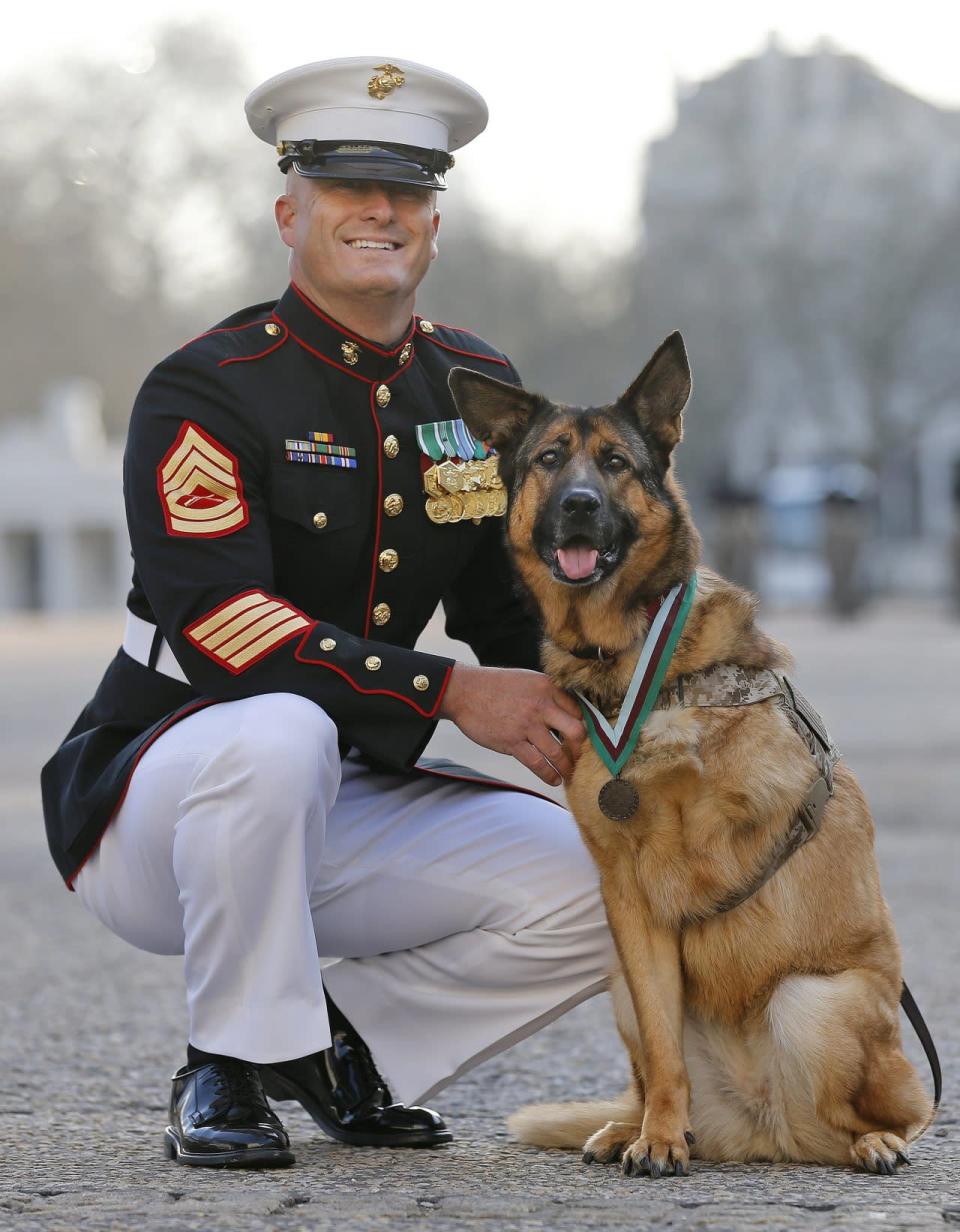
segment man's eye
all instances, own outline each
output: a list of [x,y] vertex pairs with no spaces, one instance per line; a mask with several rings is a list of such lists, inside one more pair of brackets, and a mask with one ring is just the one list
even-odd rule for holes
[[604,464],[604,468],[609,471],[616,473],[621,472],[627,468],[628,464],[626,458],[619,454],[614,453],[607,458]]
[[559,459],[558,452],[553,449],[549,449],[540,454],[537,460],[540,464],[548,468],[556,465]]

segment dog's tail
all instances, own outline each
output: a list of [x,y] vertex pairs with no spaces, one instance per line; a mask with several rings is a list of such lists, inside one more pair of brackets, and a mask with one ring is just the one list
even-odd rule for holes
[[507,1125],[511,1134],[521,1142],[543,1147],[580,1149],[590,1136],[612,1121],[632,1121],[637,1119],[637,1105],[632,1093],[627,1091],[616,1100],[554,1104],[536,1104],[524,1106],[508,1118]]

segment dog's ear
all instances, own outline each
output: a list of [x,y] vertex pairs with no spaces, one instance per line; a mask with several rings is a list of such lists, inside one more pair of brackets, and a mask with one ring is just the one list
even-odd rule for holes
[[679,332],[673,332],[659,347],[635,381],[619,400],[619,404],[631,411],[654,436],[668,454],[682,437],[681,415],[692,388],[691,374],[683,341]]
[[496,449],[501,450],[522,432],[537,405],[536,397],[517,387],[462,367],[451,369],[448,378],[448,384],[459,412],[470,431],[477,439],[490,441]]

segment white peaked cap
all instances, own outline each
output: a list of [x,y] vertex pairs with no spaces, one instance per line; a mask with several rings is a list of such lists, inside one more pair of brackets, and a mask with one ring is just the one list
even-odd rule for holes
[[351,57],[317,62],[293,68],[271,78],[252,91],[244,105],[252,132],[271,145],[298,141],[391,143],[447,152],[461,148],[483,131],[488,120],[488,108],[478,92],[453,76],[407,60],[378,57]]

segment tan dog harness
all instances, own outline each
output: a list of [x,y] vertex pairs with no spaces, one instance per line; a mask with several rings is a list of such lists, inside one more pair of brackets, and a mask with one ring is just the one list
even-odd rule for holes
[[726,662],[702,671],[679,676],[670,684],[662,687],[654,708],[665,709],[678,706],[688,708],[735,707],[749,705],[775,698],[793,727],[805,742],[814,760],[818,774],[797,811],[789,829],[777,845],[767,864],[744,889],[738,888],[714,906],[713,915],[730,911],[755,894],[786,862],[803,845],[819,832],[827,801],[833,793],[833,770],[840,756],[819,714],[786,676],[768,669],[748,668]]
[[[706,670],[679,676],[671,684],[661,687],[654,709],[744,706],[775,698],[793,727],[805,742],[815,762],[818,774],[797,811],[789,830],[777,846],[766,866],[745,888],[736,890],[714,906],[712,916],[732,910],[753,896],[786,862],[799,848],[819,832],[827,800],[833,793],[833,770],[840,756],[819,714],[786,676],[768,669],[745,668],[734,664],[719,664]],[[935,1117],[942,1095],[942,1072],[935,1045],[928,1027],[905,981],[901,989],[901,1004],[922,1045],[931,1068],[934,1086],[933,1112],[921,1133],[925,1132]]]

